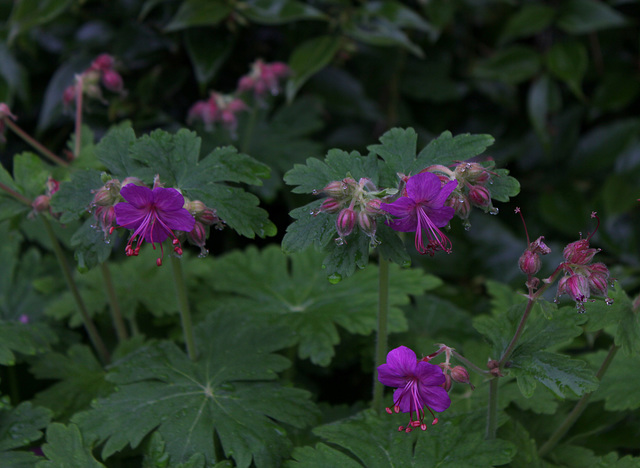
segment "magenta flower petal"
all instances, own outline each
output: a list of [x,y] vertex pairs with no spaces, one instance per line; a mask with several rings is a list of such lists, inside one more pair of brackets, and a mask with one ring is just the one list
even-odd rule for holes
[[428,402],[429,407],[436,412],[442,412],[449,408],[451,401],[447,392],[444,388],[437,386],[421,386],[419,391],[422,400]]
[[392,203],[381,203],[380,208],[398,219],[387,220],[386,224],[396,231],[407,232],[415,231],[415,247],[422,254],[428,253],[432,255],[438,250],[451,251],[451,242],[439,228],[446,226],[455,213],[455,208],[443,206],[457,185],[457,181],[450,181],[442,187],[440,178],[434,174],[427,172],[412,176],[407,182],[406,187],[407,196],[401,197]]
[[[155,247],[155,243],[159,243],[162,251],[162,242],[169,237],[173,238],[174,251],[179,255],[183,254],[180,243],[173,231],[178,230],[188,232],[192,230],[195,224],[194,218],[184,207],[184,198],[180,192],[172,188],[157,187],[152,190],[146,187],[129,184],[121,189],[120,193],[126,201],[115,205],[116,221],[121,227],[125,227],[133,231],[125,250],[128,256],[137,255],[143,242],[151,243]],[[162,255],[157,261],[158,266],[162,263]]]

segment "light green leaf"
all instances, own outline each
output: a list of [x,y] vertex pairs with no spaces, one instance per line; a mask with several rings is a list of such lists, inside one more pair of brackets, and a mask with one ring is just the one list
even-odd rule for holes
[[75,424],[64,425],[59,423],[53,423],[47,429],[47,443],[42,446],[42,450],[47,458],[47,461],[42,461],[37,464],[35,468],[104,468],[104,465],[98,462],[93,456],[89,447],[85,444],[78,428]]
[[107,458],[129,445],[134,448],[152,431],[157,430],[165,440],[170,466],[188,462],[195,454],[202,453],[208,465],[216,462],[213,439],[218,436],[224,454],[234,459],[238,467],[247,468],[253,461],[258,468],[280,466],[283,459],[289,456],[292,445],[282,424],[301,428],[313,421],[316,412],[307,392],[269,382],[290,365],[288,360],[274,352],[288,345],[290,339],[278,329],[269,326],[270,334],[263,333],[268,324],[257,317],[242,317],[237,314],[211,314],[195,329],[198,360],[192,361],[171,342],[165,341],[141,348],[112,364],[107,379],[117,385],[119,390],[105,399],[98,400],[92,410],[77,415],[72,421],[78,424],[87,440],[103,443],[102,456]]

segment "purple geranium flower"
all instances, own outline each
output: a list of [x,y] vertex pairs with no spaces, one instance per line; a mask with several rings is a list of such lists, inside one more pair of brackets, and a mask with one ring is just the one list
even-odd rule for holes
[[[162,242],[169,237],[173,238],[174,251],[179,255],[183,254],[180,243],[172,230],[177,230],[189,232],[193,229],[195,221],[192,215],[184,208],[184,198],[176,189],[157,187],[152,190],[147,187],[127,184],[119,192],[126,201],[115,205],[116,220],[119,226],[127,228],[134,231],[129,240],[125,249],[127,256],[137,256],[141,246],[145,241],[152,244],[155,250],[155,243],[160,243],[162,253],[161,258],[157,259],[157,265],[161,266],[163,254]],[[133,245],[134,241],[136,245],[134,249]]]
[[[394,395],[394,412],[410,412],[410,424],[405,428],[400,425],[399,430],[409,432],[414,428],[420,426],[422,430],[427,430],[424,421],[426,407],[434,418],[432,425],[438,421],[432,411],[442,412],[450,406],[451,401],[447,392],[442,386],[445,382],[445,375],[440,367],[422,360],[418,361],[414,352],[405,346],[401,346],[389,352],[387,356],[387,363],[378,366],[378,380],[384,385],[396,388]],[[387,407],[387,412],[392,413],[391,409]]]
[[[432,255],[438,250],[443,250],[450,254],[451,248],[451,242],[439,228],[446,226],[454,215],[455,209],[444,205],[451,192],[457,187],[457,181],[451,181],[442,186],[440,178],[431,172],[423,172],[409,178],[406,185],[406,196],[402,196],[392,203],[384,203],[380,205],[381,209],[399,218],[386,223],[395,230],[403,232],[415,232],[415,247],[422,254],[428,253]],[[423,241],[423,230],[426,230],[428,242],[426,246]]]

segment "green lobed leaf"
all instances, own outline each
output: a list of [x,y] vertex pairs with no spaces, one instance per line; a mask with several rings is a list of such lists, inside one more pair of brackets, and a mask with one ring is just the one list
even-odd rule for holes
[[[154,432],[149,439],[149,443],[145,452],[142,468],[153,468],[164,467],[168,463],[170,455],[166,451],[166,444],[162,436],[159,432]],[[205,459],[204,455],[200,453],[196,453],[186,462],[175,465],[175,468],[205,468]],[[233,468],[232,462],[226,460],[212,465],[214,468]]]
[[58,191],[52,197],[50,203],[53,211],[57,213],[61,213],[60,222],[65,223],[78,219],[87,212],[94,198],[94,191],[102,187],[104,183],[101,178],[101,172],[94,170],[79,171],[74,173],[70,181],[62,182]]
[[30,199],[34,199],[39,195],[45,194],[46,182],[51,172],[51,167],[46,165],[38,156],[32,153],[26,152],[14,156],[13,161],[13,170],[15,183],[19,189],[20,193]]
[[232,5],[222,0],[184,0],[177,12],[168,25],[165,26],[165,32],[172,32],[196,26],[213,26],[219,23],[227,17],[232,11]]
[[566,468],[598,467],[607,468],[637,468],[640,464],[640,458],[629,455],[619,459],[619,453],[614,452],[601,456],[597,455],[591,450],[585,447],[566,445],[558,445],[549,455],[550,461],[551,459],[555,466]]
[[609,290],[609,295],[613,302],[612,304],[608,304],[604,301],[597,301],[586,304],[586,311],[585,316],[589,319],[585,327],[587,331],[595,332],[603,329],[613,336],[616,345],[621,347],[624,354],[628,356],[640,354],[640,318],[638,313],[634,311],[632,301],[621,287],[618,282],[614,282],[614,286]]
[[0,320],[0,364],[5,365],[15,365],[15,353],[19,353],[25,355],[35,355],[49,350],[51,344],[57,342],[57,337],[47,324],[41,323],[30,323],[12,322]]
[[424,434],[418,429],[409,434],[398,432],[398,417],[405,424],[409,417],[405,414],[395,416],[378,415],[369,409],[351,418],[315,428],[314,432],[328,442],[331,446],[321,443],[312,448],[297,449],[294,453],[295,463],[289,463],[287,467],[316,467],[321,454],[329,454],[330,459],[341,460],[340,454],[348,454],[354,463],[346,466],[363,466],[369,468],[387,468],[401,466],[445,466],[453,468],[494,466],[508,463],[515,454],[515,450],[512,444],[501,439],[484,440],[481,424],[482,416],[478,414],[465,414],[454,417],[443,416],[438,424],[427,428],[428,434]]
[[472,135],[470,134],[463,134],[453,137],[450,131],[445,131],[437,138],[433,140],[424,148],[420,151],[410,173],[416,173],[429,166],[437,164],[448,165],[457,161],[463,161],[482,154],[486,148],[494,143],[494,139],[491,135],[483,134]]
[[416,158],[417,140],[417,134],[413,128],[404,129],[398,128],[393,128],[383,134],[380,138],[381,145],[371,145],[367,147],[369,151],[381,157],[385,163],[380,170],[381,184],[386,187],[392,187],[398,184],[398,173],[408,175],[414,166]]
[[42,429],[47,426],[51,418],[51,412],[45,408],[37,407],[33,407],[32,402],[26,401],[11,409],[0,405],[0,459],[4,459],[4,452],[16,448],[26,446],[42,437]]
[[473,69],[472,74],[477,80],[487,80],[498,81],[510,84],[516,84],[529,79],[538,73],[541,63],[539,54],[533,49],[529,47],[521,45],[513,45],[499,50],[488,58],[478,62]]
[[587,70],[588,64],[588,55],[586,47],[581,43],[575,40],[566,40],[566,41],[555,43],[549,50],[546,55],[546,63],[550,72],[568,85],[571,90],[577,97],[582,99],[584,96],[581,87],[582,80]]
[[230,146],[222,147],[216,149],[199,163],[193,163],[198,166],[198,171],[192,171],[185,177],[178,180],[179,186],[188,185],[205,185],[208,183],[221,181],[240,182],[255,185],[262,185],[262,179],[268,178],[270,171],[268,166],[243,153],[238,153],[234,147]]
[[[640,377],[640,356],[636,355],[629,356],[621,355],[616,355],[609,365],[599,384],[598,388],[592,395],[592,401],[605,401],[604,406],[607,411],[621,411],[634,410],[640,407],[640,394],[637,390]],[[587,359],[594,369],[599,369],[608,353],[605,350],[600,352],[588,355]]]
[[96,146],[95,151],[97,159],[105,166],[114,177],[123,179],[127,177],[140,175],[141,167],[130,155],[131,149],[136,140],[135,134],[129,123],[125,123],[111,127],[105,135]]
[[436,33],[429,23],[418,14],[398,1],[388,0],[384,1],[372,1],[364,3],[363,7],[369,14],[380,17],[401,28],[413,29],[428,33],[434,38]]
[[563,2],[559,12],[557,23],[562,30],[571,34],[584,34],[617,27],[625,26],[627,22],[624,16],[604,2],[595,0],[568,0]]
[[[260,251],[252,247],[243,252],[234,252],[217,259],[211,278],[212,287],[218,292],[233,295],[219,298],[215,302],[220,306],[232,311],[234,303],[256,314],[265,314],[273,318],[275,322],[290,329],[301,358],[309,358],[316,364],[327,366],[334,355],[334,348],[339,342],[338,326],[352,333],[367,335],[376,328],[378,292],[378,269],[374,266],[331,285],[327,280],[325,271],[317,268],[323,254],[310,250],[287,257],[275,245]],[[409,303],[409,294],[420,294],[425,290],[434,288],[441,284],[440,280],[415,269],[401,269],[391,264],[389,297],[390,313],[390,331],[401,331],[406,329],[406,322],[399,306]]]
[[310,39],[297,46],[290,56],[289,63],[293,76],[288,82],[286,86],[286,93],[287,101],[291,102],[299,90],[306,82],[310,78],[330,63],[341,46],[342,40],[339,36],[332,36],[326,35]]
[[82,272],[86,272],[108,259],[111,253],[112,247],[109,238],[105,238],[105,235],[99,227],[95,226],[96,220],[92,217],[85,221],[79,229],[74,234],[71,239],[71,246],[75,248],[74,254],[77,264],[78,271]]
[[271,326],[269,335],[264,333],[266,323],[254,316],[250,319],[231,314],[211,314],[195,330],[198,361],[192,361],[171,342],[166,341],[143,347],[112,364],[107,379],[117,385],[119,390],[108,397],[97,401],[92,410],[76,415],[72,421],[79,425],[86,440],[103,443],[102,456],[106,459],[129,444],[133,449],[152,431],[157,430],[165,440],[171,466],[187,462],[197,453],[203,454],[207,464],[217,462],[214,450],[214,437],[218,437],[224,454],[233,458],[238,467],[248,467],[253,461],[257,467],[277,467],[289,455],[292,445],[281,423],[301,428],[313,420],[315,411],[307,392],[268,381],[290,365],[289,361],[274,352],[288,345],[290,338]]
[[252,21],[261,24],[275,25],[304,20],[318,20],[327,19],[325,14],[313,7],[302,2],[291,0],[248,0],[241,11],[243,15]]
[[282,248],[285,253],[294,253],[302,251],[313,245],[316,249],[320,249],[327,245],[336,234],[336,227],[335,225],[336,217],[326,213],[312,214],[322,205],[322,200],[317,200],[304,206],[295,209],[290,212],[290,216],[296,220],[287,227],[282,243]]
[[504,169],[496,169],[492,171],[495,175],[493,175],[489,183],[488,188],[490,191],[492,199],[506,203],[511,198],[519,194],[520,190],[520,184],[518,180],[508,175],[510,170]]
[[86,346],[77,344],[71,346],[66,354],[50,353],[34,362],[31,366],[30,371],[38,379],[54,380],[58,381],[38,393],[33,400],[34,404],[48,408],[52,410],[56,418],[66,420],[79,411],[88,409],[91,402],[95,398],[107,396],[113,389],[113,385],[105,381],[105,371],[91,350]]
[[48,460],[37,463],[36,468],[104,468],[105,466],[94,458],[89,447],[84,442],[78,427],[74,424],[65,425],[60,423],[52,423],[47,429],[47,443],[42,446],[42,450]]

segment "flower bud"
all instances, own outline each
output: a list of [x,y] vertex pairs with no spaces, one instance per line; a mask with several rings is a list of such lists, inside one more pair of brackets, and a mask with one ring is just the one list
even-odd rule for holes
[[562,277],[559,283],[558,290],[558,294],[566,293],[576,302],[581,303],[586,302],[590,295],[589,283],[586,277],[579,274],[573,274],[573,275]]
[[46,195],[40,195],[36,197],[32,203],[32,208],[33,208],[35,212],[40,213],[48,210],[50,206],[50,197]]
[[[217,227],[222,226],[222,222],[218,216],[216,210],[207,208],[203,210],[203,211],[196,215],[196,218],[205,225],[209,225],[210,226],[215,224]],[[221,227],[218,228],[221,229]]]
[[533,276],[540,270],[541,266],[541,261],[538,254],[530,251],[531,250],[525,250],[519,260],[519,267],[522,272],[528,276]]
[[343,181],[332,181],[323,188],[321,191],[330,197],[340,197],[344,196]]
[[608,287],[609,271],[607,267],[602,263],[597,263],[589,266],[589,271],[588,280],[591,291],[595,294],[599,295],[606,296],[608,292]]
[[472,185],[469,190],[469,199],[472,204],[479,207],[486,207],[490,206],[491,202],[491,196],[489,190],[482,186],[476,185]]
[[449,374],[445,373],[444,375],[445,379],[445,381],[442,385],[441,383],[441,387],[445,389],[445,391],[449,392],[452,386],[452,378]]
[[17,118],[11,111],[9,107],[6,103],[2,102],[0,102],[0,120],[5,118],[9,118],[12,120],[16,120]]
[[350,208],[345,208],[339,213],[336,221],[336,225],[337,231],[340,237],[346,237],[352,232],[355,225],[356,218],[356,214],[354,210]]
[[381,200],[377,198],[374,198],[367,201],[365,207],[365,211],[370,214],[379,214],[381,213],[380,206],[381,204]]
[[90,69],[100,71],[106,71],[112,69],[114,65],[114,60],[112,56],[108,54],[101,54],[93,60],[92,65],[91,63]]
[[482,184],[487,181],[489,177],[488,173],[483,166],[477,163],[463,162],[458,164],[454,170],[456,178],[464,179],[470,182]]
[[473,390],[475,388],[470,382],[468,371],[462,366],[456,366],[451,369],[451,377],[454,381],[458,383],[469,384]]
[[341,208],[342,204],[333,198],[326,198],[323,202],[320,208],[319,212],[323,212],[332,213],[338,212]]
[[375,219],[365,211],[360,211],[357,215],[358,224],[360,228],[366,234],[371,237],[375,236],[377,225]]
[[206,236],[207,238],[206,231],[205,227],[202,222],[196,221],[194,227],[191,231],[187,233],[187,238],[192,244],[197,246],[203,249],[206,243]]
[[588,239],[581,239],[567,245],[563,251],[563,256],[568,263],[583,265],[588,264],[593,258],[595,254],[599,252],[599,250],[594,248],[589,248],[589,243]]
[[102,77],[102,82],[106,89],[113,92],[117,93],[121,93],[124,88],[123,84],[123,80],[120,74],[113,70],[104,70]]
[[70,106],[72,102],[74,102],[76,94],[76,85],[70,85],[64,90],[63,95],[63,103],[65,107],[65,108]]
[[455,215],[462,219],[466,219],[469,217],[471,210],[471,206],[468,197],[461,195],[456,197],[455,193],[450,197],[449,197],[445,203],[445,207],[446,205],[455,209]]

